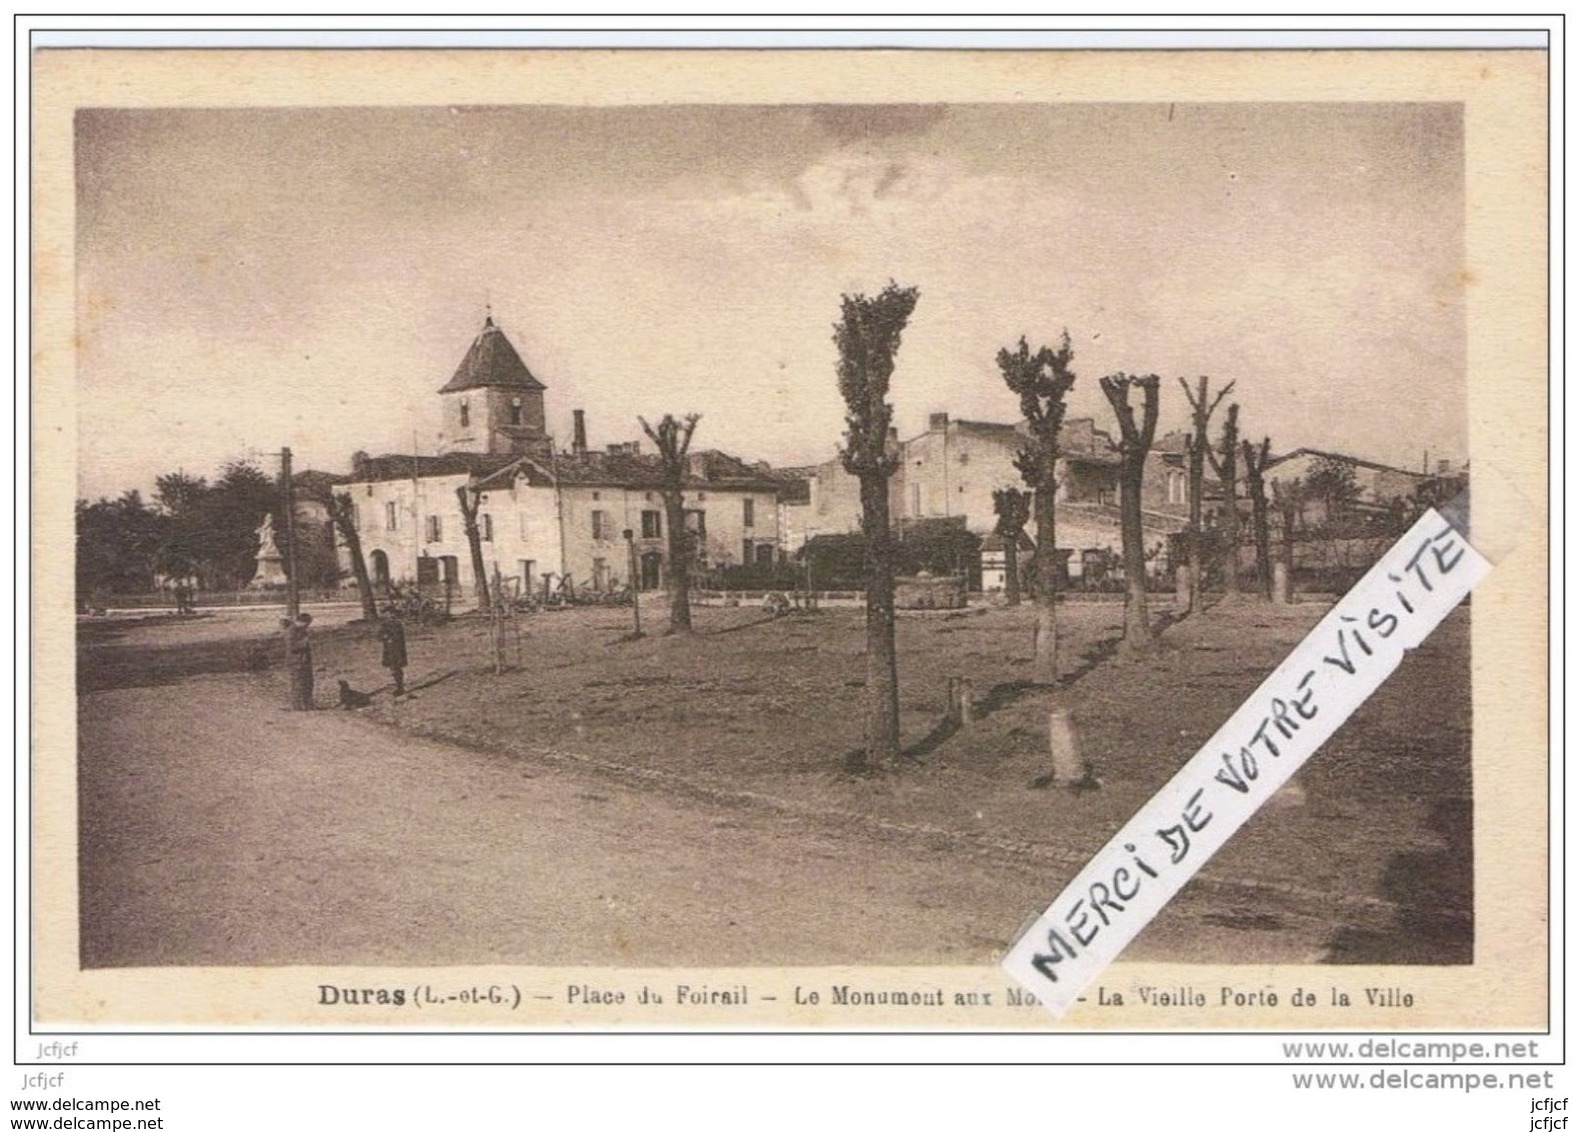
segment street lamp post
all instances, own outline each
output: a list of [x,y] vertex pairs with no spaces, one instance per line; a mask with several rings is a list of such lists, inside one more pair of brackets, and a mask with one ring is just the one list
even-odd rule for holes
[[623,536],[627,544],[633,610],[634,636],[639,639],[642,635],[640,619],[639,594],[639,585],[637,571],[637,560],[633,530],[627,527],[623,532]]

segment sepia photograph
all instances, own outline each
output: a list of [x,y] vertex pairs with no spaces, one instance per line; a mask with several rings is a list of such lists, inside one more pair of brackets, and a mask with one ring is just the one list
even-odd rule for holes
[[[1377,97],[1319,95],[1333,62],[1270,60],[1255,89],[1220,56],[1185,81],[1171,62],[1131,56],[1090,72],[1049,59],[957,60],[948,80],[870,95],[768,52],[787,77],[756,90],[702,80],[711,62],[670,59],[657,93],[576,98],[627,60],[559,58],[506,98],[497,60],[458,53],[404,74],[396,59],[313,60],[296,100],[271,59],[258,91],[122,99],[64,51],[57,131],[61,266],[47,281],[71,359],[35,374],[35,395],[62,412],[54,466],[75,524],[48,556],[70,598],[52,632],[71,645],[54,749],[38,747],[34,938],[59,944],[36,988],[43,1022],[227,1020],[243,1007],[145,995],[191,969],[245,970],[249,1017],[297,1022],[1035,1027],[1053,1023],[997,966],[1050,899],[1153,797],[1423,515],[1445,514],[1464,538],[1526,577],[1544,570],[1544,441],[1519,417],[1517,451],[1487,440],[1485,407],[1514,400],[1480,358],[1478,142],[1464,98],[1428,92],[1484,62],[1522,99],[1544,98],[1544,62],[1535,58],[1376,59]],[[1501,977],[1505,1025],[1541,1024],[1546,1000],[1544,845],[1508,846],[1509,796],[1484,770],[1544,783],[1546,750],[1484,704],[1494,681],[1544,680],[1543,657],[1498,667],[1546,614],[1512,615],[1500,564],[1142,931],[1071,1016],[1090,1027],[1276,1026],[1304,1004],[1308,1025],[1415,1028],[1470,1021],[1457,986]],[[1278,746],[1222,753],[1231,787]],[[388,100],[346,89],[369,66]],[[177,53],[132,70],[181,77]]]

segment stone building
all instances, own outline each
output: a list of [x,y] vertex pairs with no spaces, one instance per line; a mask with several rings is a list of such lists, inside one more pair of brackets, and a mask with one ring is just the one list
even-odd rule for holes
[[[577,409],[572,444],[561,451],[545,431],[545,390],[490,315],[450,381],[440,389],[443,451],[434,456],[358,454],[342,491],[350,495],[363,552],[375,587],[411,582],[444,587],[466,600],[475,587],[458,489],[476,493],[483,566],[490,580],[496,571],[513,593],[563,584],[601,590],[629,585],[632,579],[630,530],[639,587],[652,590],[665,584],[668,554],[660,458],[640,451],[639,442],[617,443],[598,453],[588,450],[584,415]],[[689,453],[685,483],[685,512],[699,566],[707,567],[773,561],[779,543],[778,482],[737,458],[715,450]]]
[[[1439,477],[1424,473],[1417,473],[1346,455],[1303,447],[1271,460],[1266,473],[1269,494],[1273,484],[1289,485],[1296,481],[1308,483],[1312,474],[1329,462],[1348,469],[1352,474],[1358,494],[1352,505],[1356,511],[1376,513],[1387,511],[1395,502],[1412,500],[1423,487],[1436,483]],[[1318,525],[1326,519],[1324,501],[1310,497],[1304,502],[1302,518],[1307,525]]]

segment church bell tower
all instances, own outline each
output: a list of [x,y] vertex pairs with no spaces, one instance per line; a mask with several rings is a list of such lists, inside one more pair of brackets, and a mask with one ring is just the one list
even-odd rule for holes
[[495,455],[520,455],[542,447],[547,441],[544,401],[545,386],[533,375],[490,314],[449,382],[439,391],[443,404],[442,450]]

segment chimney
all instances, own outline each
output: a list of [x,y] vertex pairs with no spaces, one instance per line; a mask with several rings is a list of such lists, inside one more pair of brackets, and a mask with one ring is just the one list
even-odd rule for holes
[[1439,459],[1437,465],[1437,475],[1444,476],[1451,474],[1452,468],[1452,463],[1450,459]]
[[575,409],[573,413],[573,429],[572,454],[577,457],[584,457],[588,450],[585,423],[585,414],[583,409]]
[[929,431],[934,432],[946,431],[949,423],[949,416],[947,412],[936,412],[929,415]]

